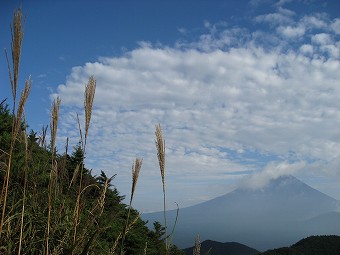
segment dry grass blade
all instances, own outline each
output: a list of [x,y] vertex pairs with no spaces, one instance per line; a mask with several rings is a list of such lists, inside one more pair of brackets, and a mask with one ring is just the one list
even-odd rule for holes
[[73,243],[76,244],[77,228],[79,218],[79,214],[81,195],[82,184],[83,176],[84,160],[86,152],[86,146],[89,127],[92,113],[92,109],[95,92],[96,84],[96,80],[95,82],[94,76],[91,76],[88,82],[85,87],[84,98],[85,120],[85,139],[83,140],[82,130],[81,127],[78,114],[77,113],[77,118],[80,135],[83,153],[82,162],[80,170],[80,175],[79,186],[76,204],[75,208],[73,238]]
[[110,255],[114,255],[116,254],[115,252],[118,246],[119,240],[120,240],[122,236],[122,232],[121,234],[120,232],[116,239],[111,248],[109,252]]
[[51,144],[52,154],[54,154],[55,147],[55,143],[57,131],[58,119],[59,115],[60,103],[61,101],[59,97],[57,97],[54,101],[53,106],[52,104],[51,118],[51,122],[50,126],[51,132]]
[[200,250],[201,246],[199,236],[198,234],[195,239],[195,246],[193,250],[193,255],[200,255]]
[[147,253],[147,243],[146,241],[144,251],[144,255],[148,254]]
[[164,229],[165,227],[164,235],[166,250],[166,254],[168,254],[168,247],[167,233],[166,212],[166,201],[165,180],[165,142],[163,139],[162,134],[162,130],[160,124],[158,124],[157,126],[156,124],[156,129],[155,133],[156,137],[155,143],[156,145],[157,153],[159,164],[161,174],[163,191],[163,203],[164,223]]
[[140,214],[138,214],[128,226],[126,230],[126,233],[128,233],[133,227],[137,222],[140,217]]
[[[116,240],[113,247],[112,247],[111,251],[115,252],[113,251],[116,249],[120,236],[122,239],[122,244],[120,252],[120,255],[124,255],[125,254],[124,250],[124,246],[123,246],[126,234],[128,234],[128,233],[137,222],[140,217],[140,214],[138,214],[130,224],[127,224],[122,235],[120,233]],[[113,254],[115,253],[111,253],[109,254]],[[131,210],[131,205],[130,208]],[[127,221],[128,223],[128,220]]]
[[140,158],[136,158],[135,162],[133,162],[132,167],[132,184],[131,195],[130,200],[128,213],[125,226],[123,231],[121,245],[121,249],[120,253],[121,255],[124,254],[124,243],[125,237],[128,231],[128,227],[131,210],[133,197],[138,179],[140,170],[142,165],[142,159]]
[[[95,216],[97,217],[101,215],[102,215],[104,208],[106,193],[109,186],[109,179],[107,179],[104,183],[99,197],[96,204],[92,209],[90,212],[90,214]],[[97,187],[96,185],[95,187],[99,189],[98,185]],[[99,211],[96,210],[99,209]]]
[[[9,158],[7,168],[7,170],[3,184],[4,196],[2,212],[1,218],[0,229],[0,235],[1,235],[4,222],[5,213],[7,200],[8,191],[10,175],[11,167],[12,156],[15,143],[18,132],[21,127],[25,104],[29,95],[30,90],[31,86],[31,81],[29,78],[26,82],[25,88],[21,96],[17,113],[17,116],[13,118],[12,133],[10,149]],[[2,200],[2,196],[3,192],[1,194],[1,198],[0,200]]]
[[51,118],[51,122],[50,126],[51,132],[51,144],[52,162],[52,166],[50,174],[49,186],[48,201],[48,215],[47,224],[46,245],[46,250],[45,254],[48,255],[49,253],[49,245],[50,225],[51,221],[52,199],[52,195],[53,187],[55,183],[57,172],[57,168],[54,157],[55,151],[55,143],[57,131],[58,120],[60,105],[61,100],[58,96],[54,101],[53,106],[52,104]]
[[[60,181],[60,183],[68,183],[69,181],[69,174],[66,168],[67,163],[67,159],[69,143],[69,138],[67,137],[65,145],[65,152],[63,158],[63,160],[61,166],[60,173],[59,173],[61,178]],[[63,190],[63,185],[60,185],[61,190]]]
[[163,186],[163,193],[165,190],[165,141],[163,141],[162,134],[162,130],[160,124],[158,124],[157,126],[156,124],[156,129],[155,133],[156,137],[155,144],[156,142],[157,154],[159,163],[161,174]]
[[67,189],[70,189],[72,185],[73,184],[74,184],[79,172],[80,166],[78,163],[76,167],[74,170],[74,172],[71,180],[69,184],[69,188]]
[[172,239],[174,235],[175,229],[178,221],[179,211],[179,206],[177,202],[175,202],[176,206],[177,206],[176,215],[175,221],[173,226],[171,234],[169,236],[170,238],[168,246],[169,244],[169,248],[172,242]]
[[12,33],[12,45],[11,43],[12,51],[13,72],[13,81],[12,88],[13,96],[15,99],[16,95],[16,90],[18,79],[19,69],[21,50],[22,41],[23,37],[22,16],[22,12],[21,9],[19,9],[15,11],[14,10],[13,27],[11,27]]
[[[13,23],[13,27],[11,27],[12,35],[12,44],[11,42],[12,50],[13,76],[10,70],[10,66],[7,53],[5,50],[8,67],[10,81],[12,89],[13,99],[13,115],[14,115],[16,103],[17,82],[18,80],[19,68],[21,49],[21,45],[23,37],[22,20],[22,13],[20,9],[14,12]],[[6,174],[3,183],[2,191],[0,196],[0,200],[3,200],[1,217],[0,226],[0,239],[1,237],[2,231],[4,224],[6,209],[9,182],[11,167],[12,155],[14,147],[15,141],[15,118],[13,118],[12,127],[12,132],[10,150],[9,157]]]
[[131,196],[130,201],[132,201],[135,190],[139,175],[140,170],[142,165],[142,160],[144,160],[140,158],[136,158],[135,163],[132,164],[132,185]]
[[101,194],[98,200],[98,205],[100,209],[99,214],[100,215],[102,215],[104,208],[106,193],[109,186],[109,180],[107,179],[104,184],[104,186],[102,190]]
[[22,123],[22,118],[24,111],[25,104],[29,95],[31,86],[31,79],[29,78],[30,79],[26,80],[25,88],[21,95],[18,107],[16,119],[14,131],[14,139],[15,139],[18,133]]
[[[23,193],[22,210],[21,215],[20,230],[20,234],[18,251],[18,255],[22,254],[21,253],[22,244],[23,240],[23,234],[24,218],[25,212],[26,194],[27,180],[28,162],[28,141],[26,129],[24,131],[25,155],[25,159],[24,174],[24,182]],[[24,119],[25,127],[27,127],[25,117]]]
[[92,111],[93,102],[95,93],[96,85],[96,81],[94,78],[94,76],[91,76],[86,86],[85,87],[84,99],[85,119],[85,141],[86,141],[88,133],[90,122]]
[[38,142],[40,146],[46,149],[47,145],[46,147],[46,137],[47,133],[48,125],[44,126],[42,128],[42,133],[39,138],[39,142]]
[[18,79],[19,73],[19,69],[21,50],[23,36],[22,17],[22,12],[21,8],[19,9],[14,11],[13,22],[13,26],[11,26],[12,39],[11,46],[12,55],[13,75],[10,68],[10,66],[7,51],[5,50],[9,74],[10,81],[12,90],[12,95],[15,102],[16,96]]

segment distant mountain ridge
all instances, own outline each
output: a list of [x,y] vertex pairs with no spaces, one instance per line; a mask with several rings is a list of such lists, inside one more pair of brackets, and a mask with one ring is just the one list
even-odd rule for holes
[[[207,254],[209,251],[209,255],[254,255],[259,253],[259,251],[242,244],[235,242],[229,242],[223,243],[210,240],[206,240],[201,243],[201,249],[200,247],[201,254]],[[192,247],[184,249],[184,252],[188,255],[192,255],[193,253],[193,248],[195,247]]]
[[301,240],[293,245],[289,247],[284,247],[272,250],[267,251],[259,254],[260,255],[285,255],[290,254],[295,255],[293,254],[304,255],[340,255],[340,236],[332,236],[312,236]]
[[[227,194],[193,206],[181,209],[173,240],[175,244],[182,248],[189,247],[194,243],[195,235],[200,234],[202,240],[207,239],[223,242],[228,241],[239,242],[263,251],[272,248],[288,246],[305,237],[312,235],[340,235],[340,215],[339,211],[340,205],[339,201],[316,190],[291,175],[271,180],[266,186],[257,189],[245,188],[239,188]],[[150,222],[158,221],[162,222],[162,212],[143,214],[144,219]],[[176,211],[167,211],[169,226],[174,222]],[[332,217],[324,216],[331,213]]]
[[[234,242],[228,242],[224,243],[208,240],[202,242],[200,250],[201,254],[218,255],[290,255],[288,254],[295,255],[340,255],[340,236],[330,235],[329,236],[325,235],[326,236],[311,236],[300,240],[294,244],[289,247],[282,247],[275,249],[265,251],[261,253],[255,249],[254,249],[242,244]],[[193,255],[193,247],[182,249],[188,255]]]

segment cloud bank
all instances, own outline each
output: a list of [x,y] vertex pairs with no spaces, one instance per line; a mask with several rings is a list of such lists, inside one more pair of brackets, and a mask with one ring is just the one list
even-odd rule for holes
[[[73,68],[65,83],[59,86],[57,92],[51,97],[60,96],[62,100],[62,108],[59,135],[62,141],[67,136],[77,143],[78,135],[75,113],[82,115],[84,85],[90,75],[95,75],[97,82],[87,159],[87,164],[98,171],[102,169],[110,173],[118,173],[116,185],[123,194],[129,194],[131,163],[135,156],[144,157],[139,186],[141,191],[140,196],[146,199],[161,190],[154,138],[154,126],[161,123],[166,144],[166,167],[170,200],[186,205],[202,201],[202,196],[215,196],[226,192],[226,184],[250,173],[262,172],[255,183],[260,183],[268,177],[283,170],[291,173],[298,169],[306,169],[314,164],[325,168],[329,174],[339,169],[340,139],[339,127],[340,123],[340,62],[339,19],[332,20],[325,13],[299,17],[292,11],[279,6],[274,13],[254,17],[251,22],[262,28],[251,30],[243,27],[205,23],[205,32],[192,41],[181,39],[173,46],[141,42],[139,47],[119,56],[98,58],[98,61]],[[143,210],[162,207],[156,198],[155,204],[136,204]]]

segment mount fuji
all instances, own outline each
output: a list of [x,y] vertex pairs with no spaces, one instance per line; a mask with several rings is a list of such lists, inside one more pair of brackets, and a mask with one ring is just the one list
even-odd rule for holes
[[[180,209],[178,219],[173,238],[173,242],[180,247],[184,248],[192,246],[198,233],[203,241],[208,239],[223,242],[239,242],[262,251],[284,246],[288,246],[303,238],[312,235],[340,235],[340,201],[333,198],[311,187],[291,175],[279,177],[270,181],[263,187],[255,189],[251,188],[239,188],[229,193],[205,202],[185,208]],[[163,222],[163,212],[143,214],[143,219],[148,221],[151,226],[154,221]],[[176,210],[167,211],[168,228],[172,229],[176,216]]]

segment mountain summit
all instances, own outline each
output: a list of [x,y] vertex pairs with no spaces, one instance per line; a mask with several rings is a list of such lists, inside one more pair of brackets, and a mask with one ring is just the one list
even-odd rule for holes
[[[233,241],[242,243],[260,250],[264,250],[292,244],[298,240],[310,235],[331,234],[340,234],[340,202],[316,190],[290,175],[280,177],[269,182],[264,187],[255,189],[249,188],[239,188],[227,194],[193,206],[181,209],[179,213],[179,217],[174,236],[174,243],[181,247],[188,247],[192,245],[196,234],[200,234],[202,240],[208,239],[222,242]],[[150,222],[158,221],[162,222],[162,212],[144,214],[144,219]],[[169,226],[174,222],[176,211],[167,211]],[[331,212],[332,217],[328,217]]]

